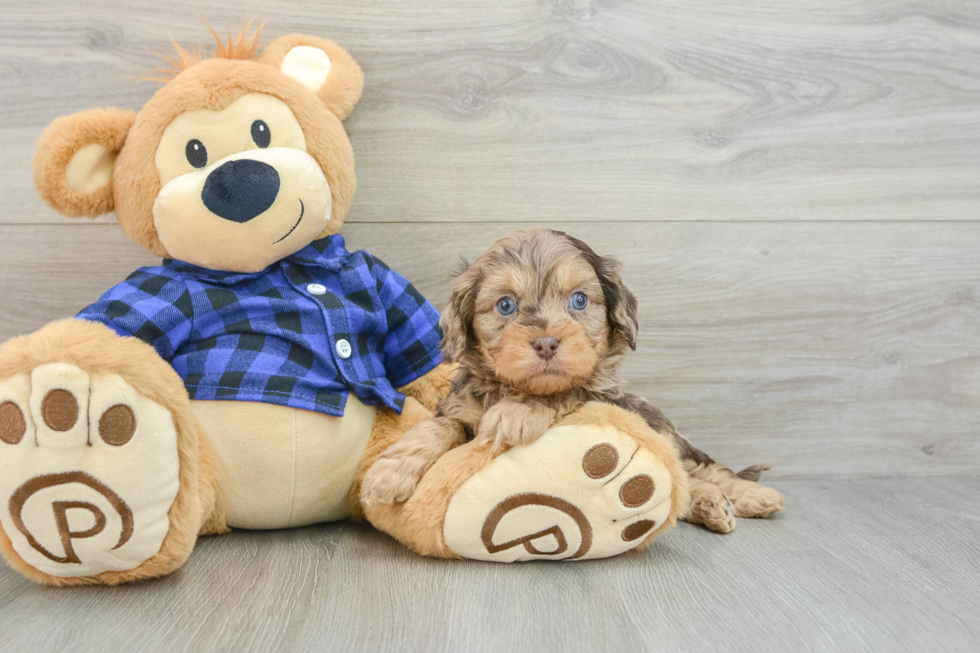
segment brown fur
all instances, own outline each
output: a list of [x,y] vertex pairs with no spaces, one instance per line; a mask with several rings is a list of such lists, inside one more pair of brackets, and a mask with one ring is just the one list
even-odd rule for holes
[[[424,555],[445,558],[461,558],[446,546],[444,539],[444,527],[445,517],[452,497],[467,480],[491,462],[493,454],[488,446],[471,442],[451,450],[439,457],[418,484],[415,491],[407,501],[400,503],[373,503],[364,505],[364,513],[372,525],[394,537],[418,553]],[[404,431],[398,431],[392,434],[396,440]]]
[[[384,455],[365,478],[365,501],[387,503],[404,500],[439,455],[458,443],[461,433],[489,446],[495,455],[514,445],[530,444],[558,421],[591,400],[611,403],[621,395],[618,371],[627,347],[635,347],[636,301],[620,279],[617,263],[597,256],[581,242],[551,230],[526,230],[501,239],[457,278],[452,298],[440,321],[445,334],[442,346],[446,356],[460,364],[448,397],[439,404],[438,419],[415,427]],[[554,356],[545,360],[534,351],[531,343],[542,337],[556,337],[560,343]],[[517,302],[512,315],[502,315],[496,308],[502,296]],[[570,298],[576,291],[586,295],[589,303],[581,310],[570,307]]]
[[443,363],[425,375],[398,389],[407,397],[401,416],[387,409],[381,409],[376,420],[364,455],[361,461],[348,497],[348,507],[353,519],[360,520],[364,515],[361,498],[361,488],[366,474],[376,460],[404,434],[420,422],[431,417],[439,401],[448,394],[450,383],[456,372],[457,365]]
[[376,418],[369,441],[367,445],[348,496],[348,506],[352,519],[358,521],[364,517],[365,511],[361,497],[361,490],[365,476],[370,468],[387,449],[397,442],[402,435],[419,423],[431,417],[433,414],[412,397],[407,397],[401,414],[397,414],[389,409],[385,408],[380,409]]
[[[130,238],[158,256],[169,256],[154,225],[153,207],[163,185],[156,158],[164,132],[182,114],[203,110],[221,111],[245,95],[269,95],[287,106],[302,133],[305,152],[318,164],[330,186],[331,217],[318,238],[339,232],[356,188],[352,148],[341,123],[361,97],[364,76],[352,57],[335,43],[310,36],[292,35],[276,39],[257,57],[259,30],[250,34],[248,25],[235,37],[225,42],[209,27],[217,43],[212,59],[176,46],[176,57],[168,58],[174,70],[162,71],[164,86],[137,114],[109,109],[85,112],[55,121],[42,136],[35,158],[35,182],[43,198],[55,209],[71,216],[95,216],[115,210],[120,225]],[[186,559],[198,534],[225,533],[224,500],[220,487],[221,463],[190,411],[188,396],[175,372],[152,349],[134,339],[120,339],[104,327],[88,322],[66,321],[0,347],[0,368],[11,375],[52,360],[74,363],[92,374],[107,371],[121,375],[143,394],[171,410],[177,427],[180,469],[180,490],[171,510],[171,527],[159,554],[133,571],[102,574],[88,578],[55,579],[33,569],[17,556],[1,531],[0,546],[13,566],[32,578],[53,584],[116,583],[169,573]],[[445,364],[402,389],[409,398],[403,415],[381,410],[351,496],[351,513],[360,515],[359,488],[365,469],[402,433],[417,422],[446,395],[456,367]],[[297,45],[322,49],[330,59],[330,73],[318,89],[312,91],[279,70],[287,53]],[[75,173],[77,193],[67,179],[75,156],[90,144],[102,146],[99,174],[111,169],[111,178],[101,186],[103,174],[86,179],[85,164]]]
[[296,46],[307,45],[324,49],[331,61],[331,73],[324,85],[317,91],[317,95],[331,113],[342,121],[349,115],[360,98],[363,90],[363,73],[350,54],[334,42],[299,34],[281,37],[270,43],[258,61],[277,68],[288,51]]
[[[446,335],[442,344],[448,357],[459,362],[460,372],[447,399],[440,404],[440,413],[460,421],[468,430],[503,445],[502,433],[511,432],[521,444],[530,442],[550,426],[542,415],[560,419],[588,401],[611,401],[621,396],[618,372],[627,348],[635,348],[636,300],[623,283],[615,261],[598,257],[585,244],[558,231],[527,229],[501,239],[457,278],[452,298],[440,321]],[[560,343],[554,358],[544,362],[531,347],[536,337],[556,337]],[[519,414],[506,421],[497,409],[491,425],[481,425],[488,412],[500,403]],[[495,308],[502,297],[512,298],[518,306],[513,315],[503,316]],[[574,292],[585,293],[589,304],[582,310],[571,309],[569,301]],[[511,427],[534,415],[537,423],[532,429]]]
[[[257,27],[255,31],[250,34],[251,21],[247,21],[241,31],[233,38],[229,31],[227,45],[208,22],[201,20],[215,39],[215,51],[211,58],[222,59],[251,60],[256,58],[260,35],[262,26]],[[153,70],[164,75],[158,78],[151,78],[150,81],[158,81],[164,83],[168,83],[182,72],[203,60],[202,50],[200,46],[195,50],[189,52],[171,38],[171,42],[174,48],[176,57],[165,55],[160,55],[164,60],[171,64],[171,68]]]
[[[515,322],[505,327],[500,335],[499,343],[495,346],[484,345],[484,359],[492,362],[498,377],[516,388],[520,388],[533,395],[549,395],[561,392],[576,383],[586,383],[592,374],[605,347],[603,341],[593,343],[584,327],[579,323],[566,320],[550,328],[532,327]],[[561,342],[559,354],[567,357],[560,374],[541,374],[540,369],[540,359],[528,345],[538,337],[557,337]]]
[[93,217],[113,211],[114,202],[114,185],[112,181],[94,192],[84,195],[69,187],[66,172],[73,155],[88,144],[100,144],[110,152],[120,151],[136,118],[136,112],[114,109],[93,109],[54,120],[42,133],[34,158],[34,180],[43,200],[61,213],[70,217]]
[[[164,86],[138,114],[111,109],[85,112],[55,121],[43,134],[35,158],[35,182],[44,200],[55,209],[71,216],[95,216],[115,210],[120,225],[130,238],[158,256],[169,256],[154,225],[153,207],[163,184],[156,160],[163,134],[175,119],[189,112],[223,110],[245,95],[264,94],[285,103],[302,132],[305,152],[317,163],[329,184],[332,204],[331,216],[318,238],[339,232],[356,188],[352,147],[340,122],[349,115],[362,94],[363,74],[351,56],[333,42],[297,34],[276,39],[257,57],[259,30],[250,34],[248,25],[235,37],[225,42],[209,27],[217,43],[212,59],[177,47],[172,70],[162,71]],[[0,549],[24,575],[52,584],[117,583],[169,573],[186,559],[198,534],[227,532],[220,484],[221,462],[190,411],[188,396],[174,370],[149,347],[131,338],[121,339],[106,328],[93,323],[69,320],[0,347],[0,370],[13,375],[49,361],[73,363],[90,373],[111,372],[129,381],[137,391],[172,411],[177,428],[181,486],[170,512],[171,528],[159,553],[137,569],[82,578],[55,578],[38,572],[20,559],[0,530]],[[365,470],[405,431],[430,413],[447,393],[456,366],[444,364],[401,390],[409,397],[402,415],[381,409],[351,495],[351,513],[360,516],[359,491]],[[288,52],[299,45],[322,49],[330,59],[330,73],[320,87],[312,91],[279,69]],[[86,177],[85,165],[75,167],[75,191],[67,178],[76,154],[92,144],[102,148],[97,175]]]
[[735,507],[735,515],[741,517],[769,517],[772,513],[783,510],[785,504],[783,496],[775,490],[761,485],[754,481],[742,478],[726,467],[717,463],[693,466],[687,463],[689,476],[718,486]]
[[[737,475],[692,445],[659,410],[638,396],[622,393],[618,373],[628,347],[636,349],[637,301],[621,280],[617,261],[597,255],[586,243],[555,230],[526,230],[506,236],[458,275],[450,301],[442,316],[443,348],[448,358],[460,364],[449,396],[439,404],[438,414],[456,421],[443,421],[408,432],[400,446],[385,454],[390,460],[368,480],[373,500],[400,500],[434,461],[421,459],[426,455],[437,455],[455,443],[460,430],[498,453],[508,447],[532,442],[554,424],[590,400],[613,404],[641,417],[649,427],[671,440],[691,479],[691,509],[686,519],[722,533],[734,530],[734,516],[766,517],[785,506],[781,494],[756,482],[769,465],[754,465]],[[544,368],[530,345],[535,338],[549,335],[559,338],[558,365]],[[568,309],[569,296],[576,290],[587,293],[590,304],[583,312]],[[512,316],[502,316],[494,308],[501,297],[515,298],[518,308]]]
[[689,476],[689,489],[692,499],[690,509],[685,518],[688,522],[702,525],[715,532],[724,533],[731,533],[735,528],[735,514],[733,505],[718,485]]
[[364,476],[363,489],[360,493],[361,503],[367,506],[377,503],[403,502],[409,498],[415,490],[418,482],[438,459],[453,447],[465,443],[465,434],[459,423],[446,417],[433,417],[416,423],[406,435],[389,445],[367,470]]
[[678,519],[688,512],[691,498],[683,467],[675,452],[671,450],[671,444],[668,438],[658,437],[651,430],[648,424],[640,416],[621,410],[606,402],[590,402],[561,421],[560,424],[577,424],[581,425],[598,424],[610,425],[630,435],[645,449],[657,454],[660,461],[667,466],[673,482],[673,486],[671,510],[666,521],[644,539],[641,548],[649,545],[657,536],[673,527]]
[[113,571],[85,577],[54,577],[39,571],[24,561],[13,548],[8,537],[0,532],[0,550],[13,568],[36,581],[57,585],[116,584],[168,574],[178,568],[188,557],[204,524],[209,533],[226,532],[215,456],[191,412],[190,402],[182,381],[170,365],[161,359],[152,347],[134,338],[121,338],[105,326],[92,322],[68,319],[52,323],[30,336],[16,338],[0,346],[0,368],[8,375],[27,374],[40,365],[56,362],[73,364],[93,375],[118,375],[131,384],[136,391],[170,411],[178,435],[179,491],[169,511],[170,527],[158,553],[135,569],[124,571]]
[[[532,443],[560,419],[573,411],[578,405],[571,402],[552,406],[537,402],[523,403],[510,398],[504,398],[482,413],[476,433],[476,440],[484,442],[489,442],[493,451],[500,452],[511,446],[527,445]],[[465,422],[457,421],[457,428],[461,427]]]
[[[461,557],[446,546],[444,539],[444,521],[451,499],[467,480],[491,463],[496,454],[488,443],[473,441],[452,449],[440,457],[422,478],[415,491],[407,501],[399,503],[372,503],[364,506],[365,515],[374,526],[391,535],[422,555],[446,558]],[[667,441],[654,435],[641,418],[607,404],[593,402],[586,404],[573,414],[563,419],[559,424],[580,425],[609,424],[633,437],[641,446],[656,453],[668,467],[674,486],[670,513],[663,524],[644,538],[641,547],[645,547],[659,535],[673,527],[677,520],[688,510],[689,498],[684,471]],[[416,412],[399,426],[403,429],[413,421],[426,419],[424,412]],[[391,437],[398,438],[398,427],[392,429]],[[369,456],[364,459],[370,465]]]
[[[94,216],[115,210],[120,225],[130,238],[159,257],[169,256],[154,227],[153,204],[162,187],[155,161],[156,151],[166,127],[180,114],[198,109],[221,110],[248,92],[271,95],[289,106],[305,135],[307,151],[320,166],[331,188],[332,216],[320,237],[338,233],[356,190],[353,152],[341,122],[360,97],[364,75],[348,53],[331,41],[296,34],[274,40],[258,59],[214,58],[192,63],[157,92],[134,119],[132,112],[94,110],[56,120],[42,136],[35,157],[35,183],[46,202],[61,213],[74,216]],[[85,197],[69,189],[66,182],[66,169],[76,151],[91,143],[100,143],[111,152],[118,152],[112,182]],[[280,73],[278,67],[286,53],[297,44],[323,48],[331,60],[331,74],[315,95],[298,82]]]
[[422,377],[398,389],[402,393],[415,399],[431,412],[436,412],[439,401],[448,396],[453,378],[456,376],[458,365],[450,363],[442,363]]

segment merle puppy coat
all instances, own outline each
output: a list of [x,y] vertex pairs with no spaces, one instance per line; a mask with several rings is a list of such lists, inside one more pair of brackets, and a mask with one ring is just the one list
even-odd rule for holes
[[720,532],[731,532],[735,516],[764,517],[783,508],[783,496],[756,482],[768,466],[756,465],[736,474],[697,449],[678,432],[662,412],[639,397],[623,392],[619,372],[626,353],[637,348],[637,300],[622,281],[617,260],[597,255],[587,244],[560,231],[535,229],[516,232],[500,240],[457,277],[452,297],[442,316],[444,355],[460,365],[448,397],[440,402],[437,416],[416,426],[382,456],[365,480],[365,496],[369,502],[390,503],[407,500],[428,468],[448,449],[469,440],[486,443],[496,452],[532,443],[556,423],[591,401],[612,404],[637,414],[653,429],[671,440],[688,474],[692,503],[686,519]]

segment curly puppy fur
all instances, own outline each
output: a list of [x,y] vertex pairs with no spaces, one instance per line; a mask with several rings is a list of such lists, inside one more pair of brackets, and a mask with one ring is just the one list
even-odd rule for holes
[[498,453],[516,445],[531,443],[555,423],[591,400],[613,404],[642,416],[649,426],[671,439],[691,480],[692,503],[686,519],[721,533],[734,530],[735,516],[764,517],[784,507],[781,494],[756,482],[769,465],[756,465],[736,474],[712,459],[679,434],[663,413],[639,397],[622,392],[619,371],[627,351],[636,348],[637,301],[622,281],[617,260],[599,256],[585,243],[560,231],[535,229],[516,232],[500,240],[456,278],[453,294],[440,322],[445,335],[442,345],[446,358],[458,363],[459,370],[447,398],[439,403],[437,417],[417,425],[382,455],[365,480],[367,502],[385,503],[407,501],[420,479],[442,454],[466,440],[478,439]]

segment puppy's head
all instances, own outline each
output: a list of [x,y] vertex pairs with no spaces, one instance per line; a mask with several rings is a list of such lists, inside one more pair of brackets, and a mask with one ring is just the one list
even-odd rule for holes
[[553,394],[584,385],[606,368],[617,366],[626,348],[635,349],[637,302],[620,278],[618,262],[598,255],[583,242],[556,230],[524,230],[501,239],[457,277],[450,302],[443,313],[441,324],[445,334],[442,347],[448,358],[471,368],[481,367],[519,391],[537,395]]

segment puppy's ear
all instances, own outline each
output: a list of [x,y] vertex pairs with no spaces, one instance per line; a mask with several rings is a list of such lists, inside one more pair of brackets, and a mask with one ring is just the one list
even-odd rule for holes
[[472,325],[475,314],[475,301],[482,275],[475,266],[468,266],[465,260],[462,260],[460,266],[462,270],[456,277],[451,297],[440,318],[440,325],[444,334],[441,347],[448,362],[457,362],[475,338]]
[[601,257],[598,275],[606,302],[608,318],[613,329],[621,333],[627,344],[632,350],[636,350],[636,340],[638,329],[637,311],[638,305],[636,298],[623,282],[620,273],[620,262],[612,257]]
[[565,237],[580,251],[587,262],[594,268],[602,289],[606,306],[608,320],[611,328],[622,335],[626,343],[632,350],[636,350],[636,340],[638,329],[637,310],[639,306],[634,295],[625,285],[621,277],[619,261],[611,257],[600,257],[586,243],[563,232],[555,232]]
[[349,53],[332,41],[301,35],[289,35],[273,40],[258,60],[272,66],[301,83],[318,96],[332,113],[342,121],[348,116],[361,96],[363,85],[363,73]]
[[43,133],[38,143],[34,158],[34,180],[42,199],[58,212],[71,217],[87,216],[92,217],[111,212],[114,207],[112,178],[116,158],[124,143],[135,118],[135,112],[112,109],[95,109],[56,119]]

